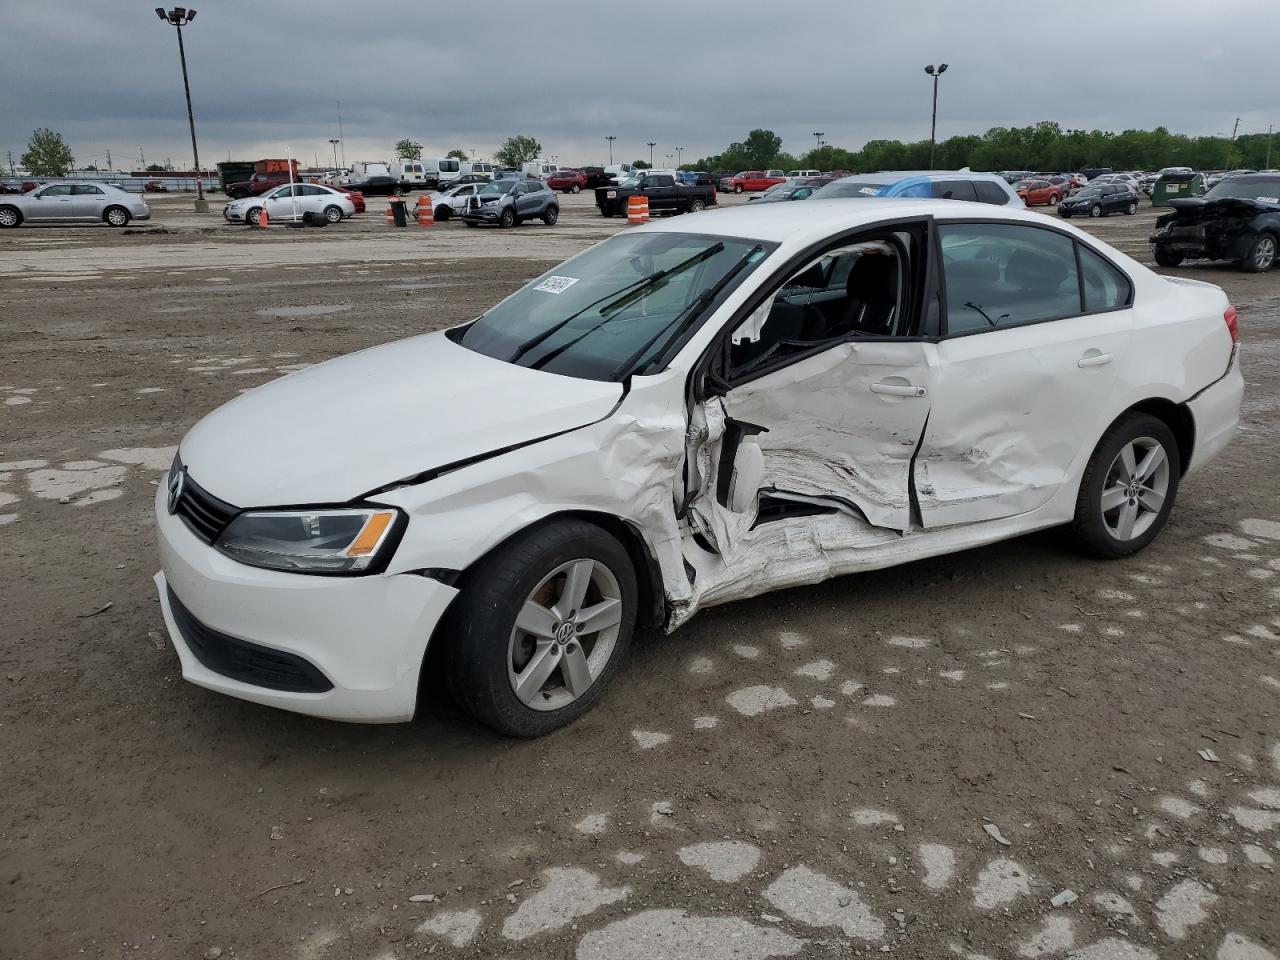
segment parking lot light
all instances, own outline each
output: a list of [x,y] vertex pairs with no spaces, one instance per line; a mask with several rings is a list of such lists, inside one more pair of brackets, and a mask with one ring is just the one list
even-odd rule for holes
[[948,64],[942,63],[935,68],[932,64],[925,67],[925,72],[933,78],[933,97],[930,144],[930,170],[934,169],[936,138],[936,121],[937,111],[938,81],[940,77],[948,68]]
[[607,135],[605,138],[608,143],[609,149],[609,165],[613,166],[613,143],[618,137],[614,135]]
[[195,167],[197,191],[197,198],[195,202],[195,213],[208,213],[209,205],[204,195],[192,107],[182,31],[182,27],[192,22],[196,16],[197,10],[176,6],[166,13],[163,8],[158,7],[154,9],[160,18],[176,27],[184,87],[193,151],[193,158]]

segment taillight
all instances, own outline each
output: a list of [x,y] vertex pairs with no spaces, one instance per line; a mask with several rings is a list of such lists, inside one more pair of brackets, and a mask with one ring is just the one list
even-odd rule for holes
[[1235,307],[1229,305],[1224,314],[1224,319],[1231,337],[1233,344],[1239,342],[1238,319],[1238,315]]

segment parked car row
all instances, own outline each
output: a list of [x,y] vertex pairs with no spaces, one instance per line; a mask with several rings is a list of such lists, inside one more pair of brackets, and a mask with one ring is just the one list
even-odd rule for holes
[[54,181],[17,196],[9,195],[0,200],[0,227],[11,228],[27,223],[105,223],[113,227],[125,227],[132,220],[148,220],[152,211],[143,197],[105,183],[67,182]]

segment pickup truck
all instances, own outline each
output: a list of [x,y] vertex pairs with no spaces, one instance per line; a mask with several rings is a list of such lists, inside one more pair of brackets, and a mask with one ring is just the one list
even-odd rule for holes
[[603,216],[610,217],[626,213],[628,198],[634,195],[647,196],[650,213],[668,212],[673,213],[698,212],[716,203],[716,192],[714,187],[709,185],[679,185],[671,174],[640,174],[615,186],[596,188],[596,204]]
[[290,182],[290,171],[281,171],[265,173],[254,173],[248,181],[242,181],[228,184],[226,190],[227,196],[232,199],[240,199],[251,196],[257,196],[267,192],[272,189]]
[[755,170],[740,172],[733,176],[721,179],[719,186],[722,191],[738,193],[749,192],[760,192],[786,180],[781,171],[772,170],[768,171]]

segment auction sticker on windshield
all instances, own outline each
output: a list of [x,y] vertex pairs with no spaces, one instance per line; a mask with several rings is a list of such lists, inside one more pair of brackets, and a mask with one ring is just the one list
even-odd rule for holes
[[558,295],[578,282],[578,278],[565,277],[561,276],[550,276],[533,289]]
[[880,193],[880,188],[870,187],[862,187],[859,191],[860,193],[871,196],[876,196]]
[[1274,197],[1260,196],[1257,198],[1259,202],[1274,204],[1280,203],[1280,198]]

